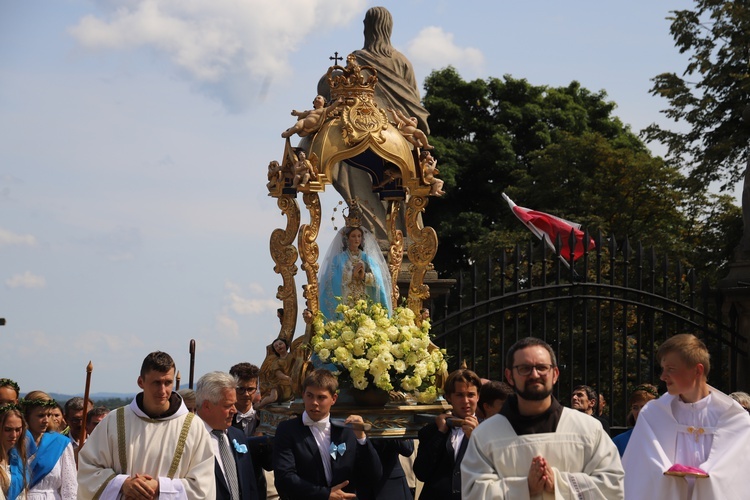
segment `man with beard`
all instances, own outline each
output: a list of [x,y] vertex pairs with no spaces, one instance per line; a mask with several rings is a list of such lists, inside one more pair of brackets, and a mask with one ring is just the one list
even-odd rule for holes
[[516,393],[509,397],[497,417],[488,420],[474,430],[461,465],[463,499],[568,498],[623,499],[624,472],[616,448],[598,421],[572,409],[562,407],[552,395],[553,387],[559,376],[555,355],[551,347],[542,340],[530,337],[517,341],[507,353],[505,377]]
[[452,413],[447,413],[436,416],[434,423],[429,423],[419,431],[419,448],[413,467],[416,477],[425,484],[420,497],[434,500],[461,500],[461,463],[472,434],[476,430],[478,423],[476,412],[481,380],[474,372],[466,369],[459,369],[449,375],[444,385],[445,400],[452,405]]

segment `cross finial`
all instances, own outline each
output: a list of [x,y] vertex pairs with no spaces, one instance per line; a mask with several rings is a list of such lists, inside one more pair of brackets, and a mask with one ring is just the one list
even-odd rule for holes
[[334,54],[334,56],[330,56],[329,59],[330,60],[334,61],[334,65],[338,65],[338,61],[343,61],[344,58],[340,56],[339,56],[337,51],[335,51]]

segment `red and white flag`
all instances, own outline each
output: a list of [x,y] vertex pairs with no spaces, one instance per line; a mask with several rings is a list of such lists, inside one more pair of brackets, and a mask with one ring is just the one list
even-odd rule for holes
[[[522,221],[527,228],[539,238],[545,241],[552,250],[556,250],[554,245],[559,234],[561,241],[560,255],[569,262],[571,256],[570,239],[571,230],[575,235],[575,246],[573,250],[573,261],[579,259],[584,254],[584,232],[580,230],[581,225],[549,214],[518,206],[504,193],[502,195],[518,219]],[[586,250],[592,250],[596,246],[593,239],[589,238]]]

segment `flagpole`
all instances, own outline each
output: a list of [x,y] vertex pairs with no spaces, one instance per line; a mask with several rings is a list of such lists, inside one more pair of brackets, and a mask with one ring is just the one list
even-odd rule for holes
[[[86,421],[88,412],[91,377],[93,369],[93,365],[90,360],[86,368],[86,377],[84,397],[81,430],[79,435],[78,452],[83,447],[86,437]],[[78,456],[76,452],[76,464]]]
[[191,338],[189,348],[190,357],[189,380],[189,389],[193,389],[194,372],[194,368],[196,348],[196,343],[194,339]]

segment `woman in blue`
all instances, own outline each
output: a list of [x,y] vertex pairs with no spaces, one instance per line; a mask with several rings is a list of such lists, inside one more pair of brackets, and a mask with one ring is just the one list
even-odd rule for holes
[[26,500],[75,500],[77,491],[77,472],[72,444],[69,438],[56,432],[46,432],[49,422],[49,413],[56,403],[50,396],[41,391],[31,391],[24,400],[24,412],[28,427],[27,436],[28,459],[31,479],[29,485]]
[[[324,261],[319,280],[320,294],[320,309],[327,320],[338,319],[335,310],[339,303],[339,296],[344,304],[352,305],[361,299],[369,299],[386,307],[391,313],[391,282],[387,265],[375,239],[370,232],[360,226],[347,227],[341,230],[332,244]],[[337,245],[335,241],[341,241],[341,246]]]
[[14,500],[23,498],[27,485],[26,448],[26,425],[19,407],[13,403],[8,403],[0,407],[0,499]]

